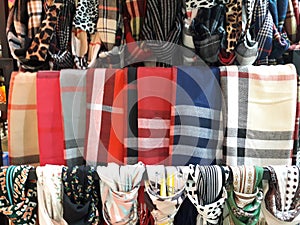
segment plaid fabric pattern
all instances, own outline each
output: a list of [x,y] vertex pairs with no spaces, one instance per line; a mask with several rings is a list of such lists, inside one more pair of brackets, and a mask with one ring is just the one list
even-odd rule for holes
[[269,2],[265,0],[258,0],[256,3],[256,7],[254,7],[253,21],[254,23],[256,36],[256,40],[258,43],[258,49],[257,64],[259,60],[260,61],[265,60],[269,54],[270,54],[272,49],[273,29],[273,22],[272,17],[268,9]]
[[27,3],[27,9],[29,18],[28,19],[28,28],[27,26],[28,32],[28,36],[30,39],[34,38],[35,35],[38,31],[41,25],[42,18],[43,12],[43,5],[42,7],[43,1],[41,0],[28,0]]
[[111,50],[115,44],[116,40],[117,29],[118,29],[120,17],[120,1],[118,0],[99,0],[99,2],[98,15],[99,15],[96,28],[96,31],[99,32],[102,45],[103,45],[106,50],[107,51]]
[[182,10],[182,0],[176,0],[172,1],[164,0],[161,1],[157,0],[147,0],[146,9],[146,15],[144,23],[142,29],[142,34],[143,40],[150,41],[145,44],[151,49],[158,62],[166,62],[172,64],[169,60],[174,58],[174,50],[175,46],[168,43],[178,44],[181,36],[183,15]]
[[70,166],[81,165],[84,163],[83,155],[84,147],[85,130],[86,118],[86,70],[62,70],[60,73],[60,88],[61,96],[64,133],[64,146],[65,152],[64,154],[67,166],[72,167]]
[[170,139],[170,153],[172,156],[172,165],[181,165],[196,164],[205,165],[218,164],[222,163],[222,150],[223,134],[222,115],[221,111],[222,105],[222,100],[220,85],[219,68],[214,68],[210,69],[205,67],[177,67],[176,99],[175,103],[172,107],[171,114]]
[[124,150],[126,154],[124,160],[124,164],[134,164],[138,162],[138,124],[137,117],[138,119],[137,94],[137,69],[132,67],[128,67],[130,68],[125,68],[124,75],[124,82],[126,85],[124,89],[125,94],[124,95],[125,114],[126,116],[124,121],[127,121],[125,125],[124,144]]
[[[87,157],[86,159],[89,164],[92,159],[92,164],[96,160],[96,164],[106,164],[109,162],[124,163],[124,151],[123,140],[124,130],[123,126],[124,122],[124,99],[123,94],[124,70],[119,70],[107,69],[105,70],[95,70],[94,76],[88,74],[87,81],[87,88],[92,89],[87,91],[87,134],[88,132],[86,150]],[[90,155],[95,156],[90,159]]]
[[[60,90],[60,85],[59,80],[60,75],[59,71],[38,71],[37,76],[36,84],[37,110],[38,134],[40,159],[40,164],[43,165],[50,164],[63,165],[65,164],[64,155],[64,136],[63,125],[62,112]],[[51,151],[49,151],[49,146],[51,146]]]
[[74,0],[64,0],[63,4],[59,13],[59,20],[57,21],[56,28],[54,33],[54,37],[52,38],[52,42],[49,48],[49,53],[53,61],[53,70],[59,70],[65,68],[73,68],[74,62],[71,51],[71,36],[72,18],[75,12],[75,4]]
[[[278,164],[282,164],[286,165],[291,164],[291,156],[293,145],[293,135],[295,127],[295,120],[297,96],[297,79],[295,67],[291,64],[286,65],[270,66],[229,66],[220,68],[221,81],[221,85],[224,95],[226,110],[225,119],[226,123],[225,132],[225,138],[223,146],[223,152],[226,165],[236,166],[237,165],[254,165],[261,166]],[[283,123],[281,118],[285,118]]]
[[[297,19],[295,13],[293,4],[293,0],[288,0],[288,8],[284,24],[284,27],[291,42],[296,42],[297,40]],[[299,19],[299,11],[298,13],[298,21]]]
[[39,164],[39,156],[38,133],[37,117],[36,94],[36,73],[21,73],[13,72],[11,77],[9,93],[8,116],[8,148],[10,160],[10,164],[16,165],[29,164]]
[[174,79],[176,75],[176,68],[145,68],[141,67],[137,69],[138,118],[138,160],[148,165],[157,164],[162,164],[167,165],[170,163],[169,154],[170,120],[172,100],[172,92],[174,83]]

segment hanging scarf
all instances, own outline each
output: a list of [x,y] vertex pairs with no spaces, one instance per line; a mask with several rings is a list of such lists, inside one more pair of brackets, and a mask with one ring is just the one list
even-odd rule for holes
[[216,0],[211,1],[201,0],[185,0],[186,10],[189,11],[194,10],[192,9],[205,8],[211,8],[219,4],[228,4],[229,2],[229,0],[224,0],[218,1],[220,0],[214,1]]
[[138,125],[137,120],[138,116],[137,95],[137,69],[132,67],[124,68],[124,82],[126,85],[124,88],[125,114],[125,128],[126,128],[124,136],[124,150],[126,154],[124,160],[124,164],[136,164],[138,161]]
[[145,168],[145,166],[141,163],[134,165],[120,166],[114,163],[109,163],[107,167],[102,166],[98,166],[97,169],[98,174],[101,180],[100,185],[102,205],[103,205],[103,215],[105,220],[107,224],[112,225],[119,224],[126,225],[124,224],[132,225],[137,224],[138,220],[137,207],[137,198],[138,192]]
[[24,166],[18,166],[2,167],[0,175],[2,184],[1,183],[0,196],[1,196],[0,203],[0,212],[7,216],[13,225],[35,225],[37,216],[37,198],[36,183],[28,180],[29,170],[34,167],[22,165]]
[[258,42],[254,40],[252,36],[253,30],[251,26],[253,14],[253,12],[255,5],[255,0],[251,0],[249,1],[245,1],[245,7],[243,7],[242,15],[243,21],[242,20],[243,25],[242,32],[241,36],[238,42],[235,50],[236,60],[239,64],[240,65],[252,65],[255,61],[257,57],[258,49]]
[[151,68],[141,67],[137,69],[138,118],[138,160],[148,165],[159,164],[169,165],[169,139],[170,135],[169,131],[170,127],[171,107],[172,101],[172,91],[174,87],[174,80],[177,72],[177,68]]
[[220,164],[222,159],[223,128],[221,106],[222,108],[222,99],[220,87],[220,76],[218,68],[196,67],[181,66],[177,68],[177,72],[176,89],[174,91],[174,105],[172,105],[171,114],[170,139],[170,144],[169,153],[172,157],[172,165],[179,165],[198,164],[205,165]]
[[60,88],[62,108],[62,113],[64,132],[64,144],[65,152],[64,154],[67,166],[71,167],[77,165],[82,165],[84,161],[83,155],[84,147],[85,130],[86,120],[86,71],[76,70],[62,70],[60,73]]
[[14,165],[31,164],[39,164],[39,154],[38,131],[37,115],[36,94],[36,73],[21,73],[13,72],[11,77],[9,93],[8,118],[8,148],[9,154],[10,164]]
[[272,49],[273,31],[273,20],[269,10],[268,11],[269,1],[267,0],[257,0],[256,7],[254,8],[253,19],[254,24],[255,28],[255,33],[257,34],[256,39],[258,43],[258,52],[257,61],[256,59],[257,64],[267,64],[267,58],[270,54]]
[[63,218],[63,212],[62,197],[63,199],[62,192],[63,194],[62,185],[62,166],[51,165],[47,165],[43,167],[36,167],[37,183],[37,187],[38,201],[39,205],[38,208],[39,222],[40,224],[55,225],[67,225],[66,221]]
[[174,51],[176,46],[179,42],[181,34],[182,28],[181,22],[183,17],[182,10],[182,0],[176,0],[172,1],[164,0],[161,1],[157,0],[147,0],[146,9],[146,15],[143,27],[141,33],[143,38],[146,42],[146,46],[151,50],[153,54],[156,58],[156,62],[174,64],[171,62],[175,60]]
[[53,40],[49,48],[49,53],[52,59],[53,63],[53,69],[58,70],[66,68],[73,68],[74,62],[71,51],[71,35],[72,19],[75,12],[75,4],[74,0],[63,0],[63,4],[59,13],[59,21],[57,21],[56,28],[54,35]]
[[30,65],[37,70],[38,68],[39,70],[40,65],[48,65],[48,61],[46,60],[49,60],[48,53],[50,44],[52,40],[56,27],[60,10],[63,5],[60,1],[54,2],[50,0],[47,0],[44,5],[45,5],[46,18],[42,21],[41,26],[39,30],[36,34],[30,46],[27,51],[26,56],[26,64]]
[[[245,224],[254,225],[258,223],[259,219],[261,204],[263,199],[262,184],[263,173],[264,171],[262,167],[252,166],[242,166],[240,167],[231,167],[233,175],[233,183],[230,188],[228,192],[228,197],[227,204],[229,212],[229,220],[238,225],[243,225]],[[224,224],[231,224],[230,222],[225,220]]]
[[[270,66],[234,66],[220,67],[221,85],[224,96],[225,111],[224,120],[226,121],[225,128],[225,139],[223,143],[224,164],[232,166],[241,165],[254,165],[261,166],[279,164],[283,164],[287,165],[291,164],[291,151],[293,147],[293,135],[295,127],[295,119],[297,100],[297,77],[295,67],[291,64],[286,65]],[[284,118],[284,123],[279,122]],[[272,111],[272,117],[269,116]],[[282,87],[286,87],[283,91]]]
[[225,16],[225,5],[220,4],[212,8],[207,9],[203,8],[204,9],[199,9],[197,16],[193,20],[189,29],[193,37],[193,42],[196,50],[196,54],[197,54],[205,61],[209,63],[214,63],[218,61],[218,55],[221,45],[220,47],[222,41],[225,36],[225,31],[223,27],[223,23]]
[[96,175],[96,171],[92,168],[88,166],[76,166],[72,168],[63,167],[62,172],[63,188],[64,186],[63,205],[64,219],[68,224],[85,225],[97,225],[99,221],[99,216],[98,205],[99,201],[96,188],[97,188],[97,181],[93,180]]
[[[37,105],[38,139],[39,143],[40,165],[51,164],[65,165],[64,154],[64,137],[63,124],[61,102],[60,89],[60,85],[59,81],[60,77],[60,71],[39,71],[37,74],[36,89],[37,96],[36,97]],[[51,146],[51,151],[49,151],[49,146]]]
[[42,0],[16,0],[10,9],[8,18],[7,23],[7,30],[6,32],[10,51],[14,59],[16,59],[18,63],[22,64],[26,55],[26,51],[39,29],[41,25],[43,12]]
[[271,180],[269,181],[269,185],[268,190],[265,190],[265,199],[262,205],[262,210],[264,215],[266,219],[269,224],[299,224],[300,220],[299,198],[300,194],[299,179],[299,167],[293,166],[269,166],[268,169],[271,175]]
[[227,193],[224,186],[227,182],[229,176],[229,172],[228,168],[214,165],[215,166],[209,166],[189,165],[189,171],[188,178],[186,186],[187,196],[198,212],[197,221],[197,225],[216,224],[222,224],[222,213],[225,202],[227,197]]
[[185,188],[186,180],[182,175],[180,168],[176,167],[165,167],[161,165],[160,166],[156,165],[157,166],[147,166],[147,177],[145,183],[145,199],[147,206],[155,220],[155,224],[167,225],[173,225],[174,218],[181,204],[186,196]]
[[[288,0],[288,7],[286,16],[284,24],[284,27],[291,42],[293,43],[297,41],[297,23],[299,19],[299,11],[297,12],[295,12],[295,9],[293,4],[293,0]],[[296,10],[298,10],[298,6],[295,7],[297,7]],[[298,15],[295,14],[298,13]],[[298,5],[297,3],[296,5]]]

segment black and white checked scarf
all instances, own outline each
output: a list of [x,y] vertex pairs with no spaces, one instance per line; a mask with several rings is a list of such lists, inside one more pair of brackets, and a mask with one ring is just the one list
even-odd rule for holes
[[174,54],[175,45],[173,44],[178,44],[181,36],[183,14],[182,11],[182,0],[172,0],[174,1],[167,0],[148,0],[146,4],[146,15],[143,27],[141,32],[142,38],[147,41],[146,44],[152,51],[154,56],[157,58],[157,62],[163,62],[172,63],[174,56],[171,54]]
[[226,167],[216,166],[218,165],[209,166],[189,165],[189,171],[188,180],[186,185],[187,195],[189,199],[196,208],[198,212],[197,221],[197,225],[204,224],[202,225],[211,224],[222,224],[222,214],[224,205],[227,197],[227,193],[224,186],[226,184],[229,177],[229,169]]

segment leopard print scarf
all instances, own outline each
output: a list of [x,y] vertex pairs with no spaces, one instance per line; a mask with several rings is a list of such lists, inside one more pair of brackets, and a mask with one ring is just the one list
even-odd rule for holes
[[30,166],[23,165],[19,166],[1,167],[0,172],[0,179],[1,183],[0,194],[0,212],[7,216],[11,222],[15,225],[35,225],[37,216],[37,190],[36,183],[28,180],[29,170],[34,167]]

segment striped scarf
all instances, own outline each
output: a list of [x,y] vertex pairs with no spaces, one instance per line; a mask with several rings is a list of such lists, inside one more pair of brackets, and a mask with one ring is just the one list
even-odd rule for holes
[[35,225],[37,217],[37,194],[36,183],[28,180],[29,171],[34,167],[24,165],[20,166],[1,167],[0,172],[1,187],[0,192],[1,199],[0,200],[0,212],[7,216],[13,225]]
[[[238,66],[220,67],[221,85],[224,95],[226,111],[225,118],[226,123],[225,132],[225,138],[223,146],[225,163],[232,166],[241,165],[255,165],[259,166],[279,164],[291,164],[291,151],[293,147],[293,135],[295,127],[295,119],[297,100],[297,79],[295,67],[291,64],[286,65],[270,66]],[[281,122],[284,117],[284,123]]]
[[178,44],[181,36],[182,27],[181,22],[183,18],[182,7],[182,0],[176,0],[172,1],[164,0],[161,1],[157,0],[147,0],[146,9],[146,15],[144,23],[141,32],[143,40],[147,41],[146,44],[151,50],[153,54],[156,58],[156,62],[168,63],[172,65],[172,61],[176,60],[174,57],[175,44]]
[[98,166],[97,169],[98,174],[101,180],[100,183],[101,197],[103,208],[103,215],[106,222],[108,224],[132,225],[137,224],[138,220],[137,205],[137,200],[138,192],[145,168],[145,166],[141,163],[134,165],[120,166],[114,163],[109,163],[107,167],[102,166]]
[[174,87],[174,81],[176,74],[176,68],[151,68],[141,67],[137,69],[138,111],[138,160],[148,165],[157,164],[161,164],[168,165],[170,160],[169,155],[170,120],[172,100],[172,91]]
[[219,69],[215,68],[210,69],[205,67],[186,67],[177,67],[176,95],[174,105],[172,105],[171,115],[170,138],[170,149],[169,151],[172,156],[172,165],[178,165],[199,164],[203,165],[220,164],[222,159],[223,126],[221,109],[222,105],[222,97],[221,95]]
[[60,73],[60,87],[62,107],[62,112],[64,132],[64,144],[65,152],[64,154],[66,162],[69,167],[77,165],[82,165],[84,161],[83,157],[85,132],[86,116],[86,70],[62,70]]
[[[64,154],[64,140],[63,125],[62,112],[60,90],[60,85],[59,81],[60,77],[60,71],[39,71],[37,74],[36,88],[37,88],[36,92],[37,94],[36,99],[37,103],[38,137],[39,143],[40,163],[41,165],[50,164],[65,165]],[[53,149],[49,152],[49,146]]]
[[9,154],[10,164],[18,165],[27,164],[39,164],[39,154],[38,131],[37,115],[36,94],[36,73],[21,73],[13,72],[11,77],[9,93],[8,116],[8,148]]

